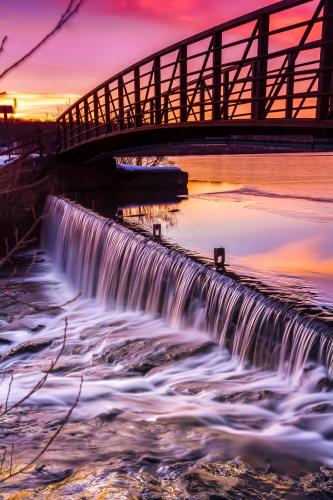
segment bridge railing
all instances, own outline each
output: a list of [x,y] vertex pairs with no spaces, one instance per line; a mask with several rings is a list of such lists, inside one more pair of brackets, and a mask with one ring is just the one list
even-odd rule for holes
[[284,0],[194,36],[154,54],[116,75],[87,94],[66,110],[58,120],[58,152],[63,152],[80,144],[106,135],[144,127],[156,127],[206,123],[227,123],[234,120],[250,120],[256,123],[265,120],[300,120],[304,119],[333,120],[333,0]]

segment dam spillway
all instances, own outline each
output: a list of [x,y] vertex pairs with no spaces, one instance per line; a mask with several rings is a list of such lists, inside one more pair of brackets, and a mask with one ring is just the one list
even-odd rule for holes
[[49,197],[46,208],[46,217],[43,230],[43,245],[54,260],[58,269],[66,274],[72,285],[86,297],[95,298],[106,307],[123,310],[140,311],[162,318],[171,326],[178,329],[192,328],[208,333],[214,341],[227,348],[243,367],[247,364],[278,370],[282,375],[298,377],[309,363],[317,363],[325,366],[327,372],[331,373],[333,358],[333,344],[329,328],[325,325],[297,314],[290,314],[290,306],[278,303],[184,255],[126,227],[111,219],[107,219],[64,198]]

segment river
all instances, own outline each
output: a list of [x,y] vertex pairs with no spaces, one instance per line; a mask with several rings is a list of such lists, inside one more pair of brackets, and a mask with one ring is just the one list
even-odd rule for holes
[[[13,448],[12,469],[30,462],[54,433],[78,395],[82,375],[83,381],[81,396],[69,422],[39,461],[24,474],[4,484],[3,493],[24,492],[27,498],[112,498],[116,499],[297,498],[328,498],[333,490],[333,394],[332,390],[333,346],[330,318],[332,303],[331,263],[332,233],[332,171],[327,167],[332,157],[286,157],[178,158],[176,163],[190,172],[189,196],[171,204],[130,207],[126,215],[144,214],[135,222],[150,231],[152,223],[161,220],[164,237],[201,257],[211,257],[214,246],[225,246],[230,270],[254,277],[249,288],[243,280],[234,280],[169,245],[165,247],[145,234],[61,198],[49,197],[43,224],[41,250],[31,249],[18,258],[16,275],[1,275],[2,307],[0,342],[2,382],[0,387],[1,404],[9,407],[30,391],[61,351],[61,356],[42,387],[7,417],[2,428],[2,447]],[[252,284],[262,280],[267,289],[261,295]],[[307,302],[312,306],[310,315],[305,314]],[[311,262],[322,263],[314,272]],[[4,470],[10,467],[7,454]],[[311,247],[311,259],[304,259]],[[296,307],[290,306],[293,293]]]
[[[285,154],[275,155],[174,157],[170,159],[189,174],[189,197],[170,207],[164,206],[151,217],[141,217],[140,223],[150,230],[153,222],[162,223],[162,232],[167,239],[208,258],[212,258],[214,247],[225,246],[229,267],[240,274],[257,278],[271,287],[281,296],[292,297],[299,305],[310,304],[321,307],[329,317],[333,312],[333,154]],[[144,212],[143,207],[131,207],[129,214]]]

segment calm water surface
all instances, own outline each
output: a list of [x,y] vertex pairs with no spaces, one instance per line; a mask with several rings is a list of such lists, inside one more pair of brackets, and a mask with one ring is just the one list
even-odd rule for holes
[[[182,157],[172,158],[176,164],[189,173],[189,196],[174,207],[163,206],[158,210],[150,209],[151,217],[142,217],[141,222],[150,229],[153,222],[161,221],[163,234],[166,238],[211,259],[214,247],[225,246],[229,268],[245,275],[253,276],[285,293],[289,297],[293,297],[300,301],[318,305],[333,312],[333,155],[284,154],[286,155]],[[142,208],[131,209],[127,213],[133,214],[142,212]]]

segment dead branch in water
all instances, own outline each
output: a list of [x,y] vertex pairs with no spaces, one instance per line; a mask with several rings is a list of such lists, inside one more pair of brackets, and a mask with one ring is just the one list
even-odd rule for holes
[[6,195],[10,195],[17,192],[35,188],[47,182],[50,178],[48,175],[41,179],[32,183],[21,186],[19,186],[4,190],[5,191],[0,191],[0,196]]
[[6,458],[7,448],[5,448],[4,451],[0,464],[0,473],[3,469],[3,468]]
[[25,472],[37,462],[47,451],[50,447],[53,442],[61,432],[69,420],[80,399],[82,390],[83,382],[83,376],[81,376],[79,390],[76,398],[68,412],[63,421],[55,433],[51,436],[47,442],[40,451],[29,463],[17,470],[13,472],[12,468],[13,466],[13,452],[14,448],[12,443],[11,450],[10,463],[9,474],[0,480],[0,484],[16,476]]
[[[56,357],[51,364],[43,376],[25,396],[15,403],[11,405],[8,405],[9,395],[11,388],[12,378],[8,389],[5,408],[2,412],[0,408],[0,418],[3,417],[13,410],[21,405],[26,401],[35,393],[42,388],[58,362],[64,351],[67,339],[68,323],[67,318],[65,318],[65,323],[63,339],[62,345]],[[12,376],[13,379],[13,373]]]
[[[27,464],[17,469],[13,468],[14,460],[14,445],[12,444],[9,448],[5,447],[0,463],[0,470],[1,474],[0,483],[4,483],[10,479],[26,472],[44,455],[61,432],[69,420],[80,399],[83,382],[82,376],[77,396],[58,429],[53,433],[46,443],[34,458]],[[4,418],[22,405],[34,395],[38,391],[44,387],[50,375],[64,352],[67,340],[68,320],[65,318],[64,334],[60,350],[43,375],[31,389],[19,400],[11,404],[10,402],[13,384],[15,381],[13,372],[11,372],[6,396],[4,404],[0,408],[0,420]],[[15,230],[16,243],[12,249],[8,248],[6,256],[0,260],[0,267],[6,263],[11,261],[13,254],[24,247],[31,242],[31,236],[33,232],[42,219],[48,215],[44,214],[38,217],[34,208],[35,207],[31,207],[34,223],[21,239],[18,235]],[[63,307],[77,300],[80,294],[75,297],[62,304],[43,307],[33,305],[8,292],[6,288],[8,285],[8,280],[5,286],[4,295],[17,302],[21,303],[39,311],[46,312]],[[32,258],[30,263],[24,274],[23,281],[30,272],[36,261],[36,253]],[[17,274],[17,268],[15,265],[10,275],[13,277]],[[16,418],[16,424],[19,429],[19,420]],[[7,377],[5,372],[2,382]],[[4,469],[7,460],[6,471]]]
[[[61,424],[34,458],[26,465],[18,469],[13,471],[14,453],[14,443],[11,444],[8,473],[2,478],[0,478],[0,484],[16,476],[25,472],[35,464],[47,451],[68,422],[80,399],[83,383],[83,376],[81,376],[79,390],[77,396],[66,415]],[[20,406],[45,385],[46,381],[56,365],[64,351],[66,345],[68,324],[67,318],[65,318],[65,324],[63,340],[61,348],[44,375],[25,396],[15,403],[11,405],[9,403],[11,389],[14,378],[13,373],[11,373],[11,377],[7,391],[6,400],[3,412],[0,408],[0,417],[1,419]],[[6,461],[7,451],[7,447],[5,446],[2,458],[0,464],[0,472],[2,472]]]
[[12,384],[14,379],[13,372],[11,372],[11,376],[8,388],[7,393],[5,404],[5,408],[4,413],[6,413],[8,408],[8,403],[11,391]]
[[[16,244],[11,250],[7,252],[6,256],[2,258],[0,258],[0,268],[10,261],[13,254],[20,250],[21,250],[27,245],[28,239],[39,224],[44,217],[45,219],[45,215],[41,215],[43,216],[38,217],[33,224],[29,229],[23,236],[23,237],[18,240]],[[33,241],[29,239],[29,242]]]
[[74,297],[75,298],[70,299],[64,303],[58,305],[44,306],[37,306],[27,301],[25,301],[16,296],[5,291],[3,291],[3,294],[15,302],[20,303],[29,307],[38,312],[50,312],[50,311],[64,307],[74,302],[81,296],[81,292]]

